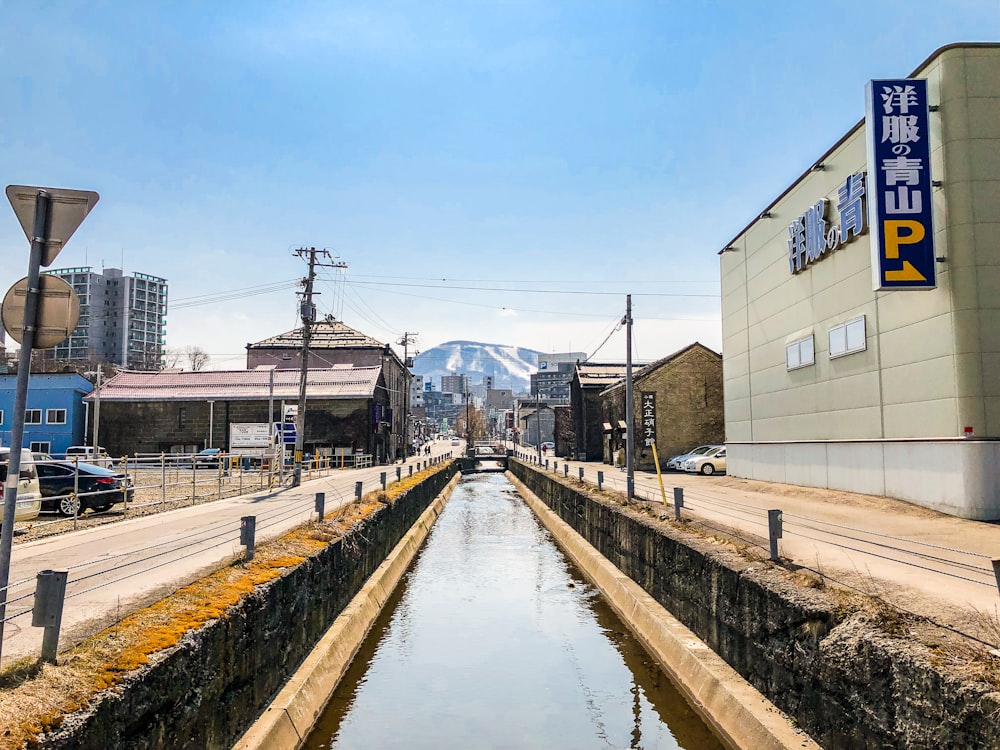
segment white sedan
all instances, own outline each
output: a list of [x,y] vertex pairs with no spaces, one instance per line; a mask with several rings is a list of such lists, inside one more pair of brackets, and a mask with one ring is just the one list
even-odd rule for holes
[[683,465],[688,459],[705,454],[709,451],[720,446],[714,445],[701,445],[684,454],[671,457],[667,462],[665,466],[665,470],[674,470],[679,471],[683,470]]
[[700,473],[707,476],[726,471],[726,449],[724,446],[711,449],[704,454],[688,458],[683,465],[683,470],[687,472]]

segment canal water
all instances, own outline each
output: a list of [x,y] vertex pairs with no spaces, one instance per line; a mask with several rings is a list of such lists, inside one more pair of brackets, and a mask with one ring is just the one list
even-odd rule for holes
[[423,548],[386,607],[305,745],[309,749],[460,749],[621,748],[717,750],[723,747],[602,598],[568,561],[503,474],[479,474],[461,479]]

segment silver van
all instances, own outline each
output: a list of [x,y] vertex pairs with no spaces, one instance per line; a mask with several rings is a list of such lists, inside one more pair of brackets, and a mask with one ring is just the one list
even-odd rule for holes
[[[35,463],[30,450],[22,448],[20,466],[20,473],[16,500],[15,521],[26,521],[35,519],[39,514],[41,507],[41,493]],[[0,447],[0,481],[6,489],[10,451],[10,447]],[[2,522],[2,515],[0,515],[0,522]]]

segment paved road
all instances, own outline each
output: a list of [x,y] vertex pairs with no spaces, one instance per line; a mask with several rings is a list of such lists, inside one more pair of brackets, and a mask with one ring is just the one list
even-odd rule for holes
[[[650,504],[673,517],[673,487],[684,488],[683,516],[737,530],[756,545],[755,552],[768,557],[767,509],[782,509],[784,532],[778,546],[781,557],[834,580],[880,596],[900,607],[968,631],[978,618],[974,610],[997,616],[1000,596],[990,560],[1000,557],[1000,524],[971,521],[949,516],[894,499],[752,481],[723,476],[706,477],[687,473],[665,473],[663,478],[668,505],[664,507],[656,473],[635,472],[636,497],[652,500]],[[550,458],[550,468],[563,477],[567,464],[570,476],[576,478],[583,467],[585,481],[596,485],[598,471],[603,472],[605,486],[625,492],[626,474],[604,463],[568,461]]]
[[[386,472],[389,485],[396,480],[395,468],[400,466],[402,478],[418,470],[429,457],[423,455],[409,459],[406,464],[334,471],[327,476],[304,481],[300,487],[262,491],[15,545],[13,551],[2,662],[39,653],[43,629],[30,627],[37,572],[46,569],[69,571],[60,647],[93,633],[115,620],[196,579],[245,550],[239,543],[240,518],[255,515],[257,544],[275,537],[314,517],[315,493],[325,492],[327,514],[355,497],[355,482],[363,481],[363,493],[379,488],[381,472]],[[433,443],[434,457],[462,450],[464,446],[453,447],[448,440]]]

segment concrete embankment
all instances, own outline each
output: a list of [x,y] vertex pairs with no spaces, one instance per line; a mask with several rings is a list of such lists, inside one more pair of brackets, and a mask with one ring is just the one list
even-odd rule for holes
[[522,496],[564,551],[604,595],[618,614],[638,636],[648,652],[658,660],[690,703],[728,746],[742,750],[818,750],[818,745],[798,729],[765,698],[688,629],[598,552],[519,480],[511,477]]
[[[458,472],[452,462],[375,511],[341,537],[278,578],[260,586],[221,617],[185,635],[178,646],[156,655],[148,666],[137,670],[123,685],[104,693],[86,709],[66,718],[59,729],[40,739],[36,747],[105,750],[113,747],[156,750],[221,750],[231,748],[293,675],[341,613],[415,525],[426,525],[420,518]],[[375,600],[384,600],[387,590],[373,593]]]
[[308,735],[352,661],[386,602],[420,549],[458,480],[457,474],[442,493],[433,501],[322,637],[317,645],[259,718],[235,745],[233,750],[289,750],[299,747]]
[[[774,705],[783,710],[823,748],[1000,748],[994,717],[1000,712],[1000,695],[989,686],[946,669],[941,656],[907,638],[905,624],[879,622],[879,615],[850,605],[835,592],[807,587],[791,574],[764,561],[750,559],[727,546],[660,521],[637,508],[623,506],[620,497],[547,474],[519,461],[510,461],[510,470],[541,502],[617,568],[590,574],[618,600],[625,621],[632,623],[655,655],[658,639],[683,641],[683,632],[653,621],[641,610],[643,597],[627,584],[634,583],[655,602],[661,605]],[[705,691],[685,656],[658,655],[683,684],[686,670],[695,680],[683,688],[707,708],[736,698]],[[583,564],[589,554],[583,546],[578,553]],[[652,629],[654,636],[642,635],[639,626]],[[742,745],[736,731],[729,741]],[[670,658],[680,662],[671,669]]]

